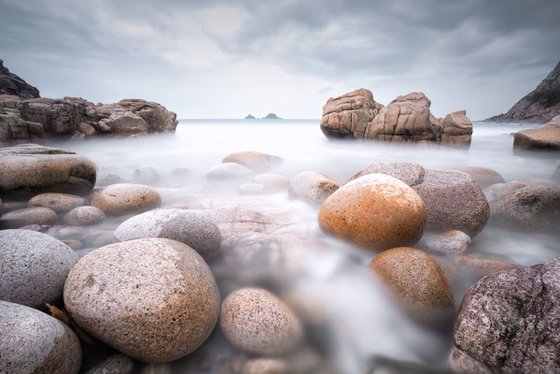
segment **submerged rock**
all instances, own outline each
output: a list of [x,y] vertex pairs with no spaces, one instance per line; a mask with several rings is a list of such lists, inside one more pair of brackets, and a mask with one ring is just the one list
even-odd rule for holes
[[65,150],[31,144],[25,144],[17,146],[0,149],[0,170],[2,170],[2,178],[0,178],[0,197],[14,199],[24,199],[43,192],[57,192],[75,194],[84,194],[90,192],[95,184],[96,176],[96,169],[94,164],[87,158]]
[[21,305],[5,301],[0,301],[0,326],[2,326],[2,339],[0,339],[0,372],[5,373],[66,373],[71,374],[79,372],[82,360],[82,352],[79,339],[71,329],[60,321],[40,311]]
[[295,349],[303,337],[303,331],[301,323],[295,314],[291,311],[287,305],[271,293],[263,289],[253,288],[244,288],[233,292],[223,301],[220,316],[220,325],[224,334],[233,346],[242,351],[260,355],[279,355]]
[[369,266],[388,286],[392,291],[402,299],[408,308],[424,313],[428,313],[433,310],[452,310],[454,305],[451,289],[443,271],[435,260],[423,251],[412,248],[400,247],[385,251],[378,255],[370,262]]
[[500,183],[505,183],[505,180],[501,174],[494,170],[489,168],[483,167],[461,167],[453,169],[454,170],[464,172],[470,175],[471,177],[479,186],[483,190],[492,185]]
[[89,370],[86,374],[132,374],[134,371],[135,364],[134,360],[127,356],[120,354],[116,354],[111,356],[100,363],[93,368]]
[[43,207],[35,207],[33,208],[28,208],[20,209],[8,212],[0,217],[0,229],[13,228],[11,229],[19,228],[30,225],[47,225],[54,224],[58,218],[56,212],[51,209]]
[[557,258],[545,264],[521,269],[514,269],[493,274],[482,279],[470,288],[464,297],[456,322],[454,338],[454,347],[450,357],[450,365],[453,370],[460,372],[556,372],[560,370],[560,328],[558,322],[560,318],[560,300],[557,296],[560,292],[560,259]]
[[64,283],[69,272],[79,258],[70,247],[50,236],[39,232],[27,230],[0,230],[0,276],[0,300],[8,301],[37,308],[43,308],[45,303],[55,303],[62,295]]
[[238,163],[232,162],[226,162],[212,168],[206,175],[207,179],[216,180],[227,180],[244,179],[249,177],[253,175],[253,171],[250,169]]
[[329,177],[313,171],[306,171],[297,175],[291,180],[289,188],[289,194],[290,198],[304,201],[310,204],[318,205],[320,204],[333,193],[340,188],[340,183],[337,181]]
[[451,230],[444,233],[424,236],[415,246],[431,254],[442,255],[456,255],[463,254],[467,249],[471,242],[471,238],[463,232],[458,230]]
[[236,163],[242,165],[246,167],[254,172],[261,172],[269,170],[274,167],[278,165],[284,161],[281,157],[260,152],[256,151],[242,151],[240,152],[235,152],[224,157],[222,161],[224,163]]
[[386,249],[401,246],[413,245],[421,238],[427,219],[426,207],[420,196],[411,188],[404,183],[390,176],[382,174],[370,174],[354,180],[344,185],[325,200],[320,209],[318,221],[322,230],[350,242],[371,249],[377,248]]
[[207,339],[216,324],[219,311],[219,294],[214,278],[206,263],[199,254],[187,245],[173,240],[150,238],[117,243],[100,248],[82,257],[69,273],[64,290],[64,303],[76,323],[88,333],[128,355],[141,361],[157,363],[171,361],[185,356],[193,351]]

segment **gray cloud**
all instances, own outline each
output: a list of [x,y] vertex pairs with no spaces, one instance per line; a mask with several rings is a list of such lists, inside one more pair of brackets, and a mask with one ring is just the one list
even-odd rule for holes
[[[269,1],[247,0],[238,2],[165,0],[161,1],[38,1],[0,0],[0,54],[9,68],[40,88],[43,95],[61,96],[68,94],[106,101],[117,100],[124,96],[139,96],[182,107],[176,111],[208,117],[236,116],[234,99],[238,98],[240,115],[252,107],[279,105],[289,112],[286,116],[316,116],[317,109],[307,110],[286,98],[280,105],[281,93],[290,97],[290,85],[308,87],[311,96],[308,104],[319,107],[328,95],[344,93],[339,91],[364,86],[380,91],[386,101],[401,91],[425,90],[440,100],[442,110],[465,106],[479,118],[503,111],[542,79],[559,59],[560,31],[557,19],[560,9],[560,1],[459,0],[385,1],[350,0]],[[263,91],[256,94],[243,87],[248,82],[259,79],[271,82],[262,88],[255,83],[252,87]],[[222,113],[205,103],[211,100],[224,102]],[[241,99],[237,92],[243,92],[248,97]]]

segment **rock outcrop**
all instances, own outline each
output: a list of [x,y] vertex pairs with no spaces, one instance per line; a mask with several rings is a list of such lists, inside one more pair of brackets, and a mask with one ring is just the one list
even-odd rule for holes
[[52,137],[74,138],[87,137],[100,134],[134,135],[158,132],[174,131],[178,122],[175,114],[159,104],[139,99],[126,99],[114,104],[94,104],[81,98],[65,97],[61,99],[49,99],[45,98],[25,99],[16,96],[0,95],[0,143],[6,143]]
[[40,98],[39,91],[14,74],[10,73],[0,59],[0,144],[11,144],[51,137],[74,138],[82,138],[100,134],[133,135],[149,133],[174,131],[178,123],[175,113],[169,111],[160,104],[139,99],[125,99],[113,104],[95,104],[82,98],[66,97],[59,99]]
[[489,118],[488,121],[509,122],[524,122],[545,123],[557,115],[560,115],[560,61],[553,70],[535,89],[520,100],[504,114]]
[[404,142],[409,141],[414,142],[425,141],[455,144],[470,144],[472,131],[472,124],[465,111],[458,111],[450,114],[441,120],[435,117],[430,111],[431,102],[422,92],[413,92],[403,96],[399,96],[386,107],[374,100],[371,91],[362,88],[348,93],[339,97],[329,99],[323,108],[323,115],[320,128],[327,137],[340,138],[361,138],[388,141]]
[[3,66],[3,62],[0,58],[0,94],[4,95],[15,95],[24,98],[39,98],[40,96],[39,90],[35,87],[30,85],[18,76],[10,72],[7,68]]

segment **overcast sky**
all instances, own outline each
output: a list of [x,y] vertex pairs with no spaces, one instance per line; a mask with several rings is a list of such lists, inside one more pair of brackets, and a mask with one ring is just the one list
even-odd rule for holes
[[376,100],[386,105],[397,96],[413,91],[423,91],[432,101],[432,111],[437,117],[464,108],[472,119],[481,119],[504,112],[539,83],[554,67],[560,58],[560,0],[407,0],[389,1],[345,0],[268,1],[264,0],[229,1],[59,0],[0,0],[0,57],[9,69],[40,89],[42,97],[79,96],[95,102],[114,102],[124,98],[143,98],[159,102],[183,118],[241,118],[250,113],[260,117],[272,112],[286,118],[320,118],[327,99],[361,87],[371,89]]

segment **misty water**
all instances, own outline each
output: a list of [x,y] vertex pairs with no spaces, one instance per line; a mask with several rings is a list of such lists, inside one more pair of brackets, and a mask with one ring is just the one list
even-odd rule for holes
[[[475,122],[471,148],[458,148],[436,145],[396,144],[367,141],[329,141],[321,132],[318,120],[285,120],[277,121],[251,120],[182,120],[175,134],[161,134],[127,138],[98,138],[82,141],[53,143],[53,145],[85,155],[97,164],[99,179],[113,173],[130,182],[134,169],[147,166],[153,167],[162,179],[155,185],[163,196],[163,206],[196,207],[199,200],[243,200],[250,204],[253,198],[240,196],[238,190],[240,182],[230,183],[207,180],[206,173],[220,163],[227,154],[238,151],[253,150],[281,156],[285,161],[272,171],[291,178],[303,171],[313,170],[343,182],[373,162],[384,161],[417,162],[426,168],[445,169],[467,166],[481,166],[497,170],[507,181],[550,180],[559,160],[551,154],[538,155],[514,154],[512,133],[534,125],[485,123]],[[283,252],[276,248],[270,248],[271,252],[281,252],[282,261],[277,264],[272,256],[242,257],[239,263],[217,259],[211,263],[224,298],[229,291],[241,286],[262,286],[271,289],[292,306],[307,326],[306,346],[288,360],[321,361],[321,372],[363,373],[374,367],[386,367],[390,370],[445,370],[447,355],[451,346],[453,321],[439,324],[418,324],[404,312],[386,289],[367,269],[367,263],[377,254],[328,237],[322,233],[317,223],[318,208],[290,200],[285,192],[257,197],[280,209],[289,211],[306,241],[304,248]],[[487,226],[473,241],[468,254],[482,258],[497,259],[524,266],[540,263],[560,255],[557,239],[546,235],[504,231]],[[468,280],[454,288],[456,309],[468,285]],[[171,372],[182,372],[188,364],[189,357],[168,365]],[[119,224],[117,220],[104,222],[105,227]]]

